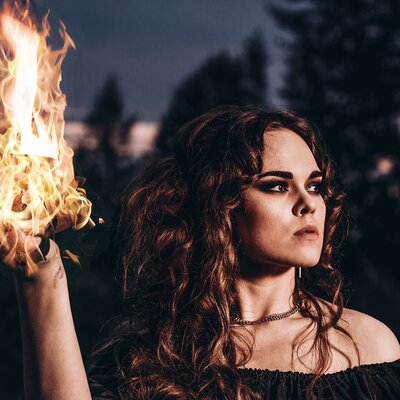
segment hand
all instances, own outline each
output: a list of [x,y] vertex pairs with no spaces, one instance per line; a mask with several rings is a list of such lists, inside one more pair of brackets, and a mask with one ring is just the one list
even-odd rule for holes
[[63,231],[72,225],[67,219],[56,218],[48,227],[46,231],[37,236],[31,236],[27,235],[20,229],[14,226],[6,227],[4,225],[0,231],[0,260],[18,274],[24,276],[29,276],[34,273],[39,269],[50,263],[55,259],[60,257],[60,252],[57,244],[49,239],[54,233]]

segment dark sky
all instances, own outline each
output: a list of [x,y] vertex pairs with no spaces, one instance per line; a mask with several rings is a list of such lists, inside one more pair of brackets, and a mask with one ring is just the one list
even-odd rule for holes
[[68,120],[80,119],[86,115],[91,106],[95,94],[99,90],[108,74],[113,73],[118,77],[125,101],[126,114],[136,112],[143,120],[158,120],[166,109],[174,87],[203,61],[222,50],[228,50],[233,54],[238,54],[241,50],[244,39],[255,30],[259,30],[269,45],[274,61],[270,68],[271,85],[273,86],[272,101],[277,102],[276,88],[279,83],[280,63],[277,56],[278,50],[274,43],[278,33],[264,10],[264,0],[73,0],[46,0],[39,3],[50,8],[52,24],[60,18],[66,25],[69,33],[75,41],[77,49],[69,52],[63,67],[63,89],[67,96],[68,105],[66,116]]

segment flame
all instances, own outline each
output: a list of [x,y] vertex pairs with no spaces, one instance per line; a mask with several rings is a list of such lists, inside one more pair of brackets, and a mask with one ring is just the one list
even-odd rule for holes
[[[7,2],[0,12],[0,204],[0,237],[1,245],[7,244],[11,248],[4,260],[11,265],[19,256],[17,252],[17,242],[26,236],[42,235],[51,225],[54,217],[68,219],[75,229],[80,229],[90,221],[91,204],[83,190],[75,179],[72,160],[73,152],[64,139],[64,112],[66,105],[66,99],[60,88],[61,76],[61,65],[69,48],[74,47],[74,43],[67,33],[65,26],[61,23],[60,34],[63,40],[63,47],[54,51],[47,42],[50,32],[48,13],[39,24],[34,22],[34,17],[30,15],[30,6],[29,1],[23,6],[18,2],[13,3],[12,8]],[[30,274],[38,268],[28,253],[25,240],[26,273]]]

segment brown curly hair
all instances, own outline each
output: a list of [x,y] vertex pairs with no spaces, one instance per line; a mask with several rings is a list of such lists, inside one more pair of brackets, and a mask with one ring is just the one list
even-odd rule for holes
[[[241,201],[242,189],[254,183],[263,166],[264,134],[269,131],[285,128],[293,131],[305,140],[312,152],[323,175],[321,192],[327,208],[323,249],[319,264],[313,268],[306,268],[301,285],[297,284],[293,297],[295,302],[302,301],[301,314],[310,319],[316,331],[312,349],[317,355],[314,376],[309,386],[309,397],[314,399],[313,389],[318,378],[327,370],[332,355],[327,330],[332,327],[344,333],[352,340],[351,335],[337,324],[343,313],[342,274],[334,266],[339,249],[347,232],[347,220],[343,211],[344,195],[336,186],[334,168],[316,129],[305,119],[287,110],[270,110],[253,107],[224,106],[213,110],[184,125],[178,132],[172,154],[157,159],[131,184],[122,197],[123,210],[121,215],[118,238],[123,295],[126,312],[119,321],[112,337],[100,350],[112,349],[117,366],[118,395],[123,399],[257,399],[261,396],[243,381],[237,369],[251,358],[252,347],[238,331],[232,328],[232,317],[238,310],[238,297],[235,284],[239,276],[239,246],[235,231],[235,222]],[[322,298],[328,302],[328,312],[324,311],[321,305]]]

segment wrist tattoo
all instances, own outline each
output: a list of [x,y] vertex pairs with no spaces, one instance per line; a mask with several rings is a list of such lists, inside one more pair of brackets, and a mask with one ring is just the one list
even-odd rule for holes
[[56,273],[54,277],[53,283],[53,287],[56,288],[57,282],[57,280],[61,280],[62,279],[64,275],[63,266],[61,265],[60,264],[59,268]]

